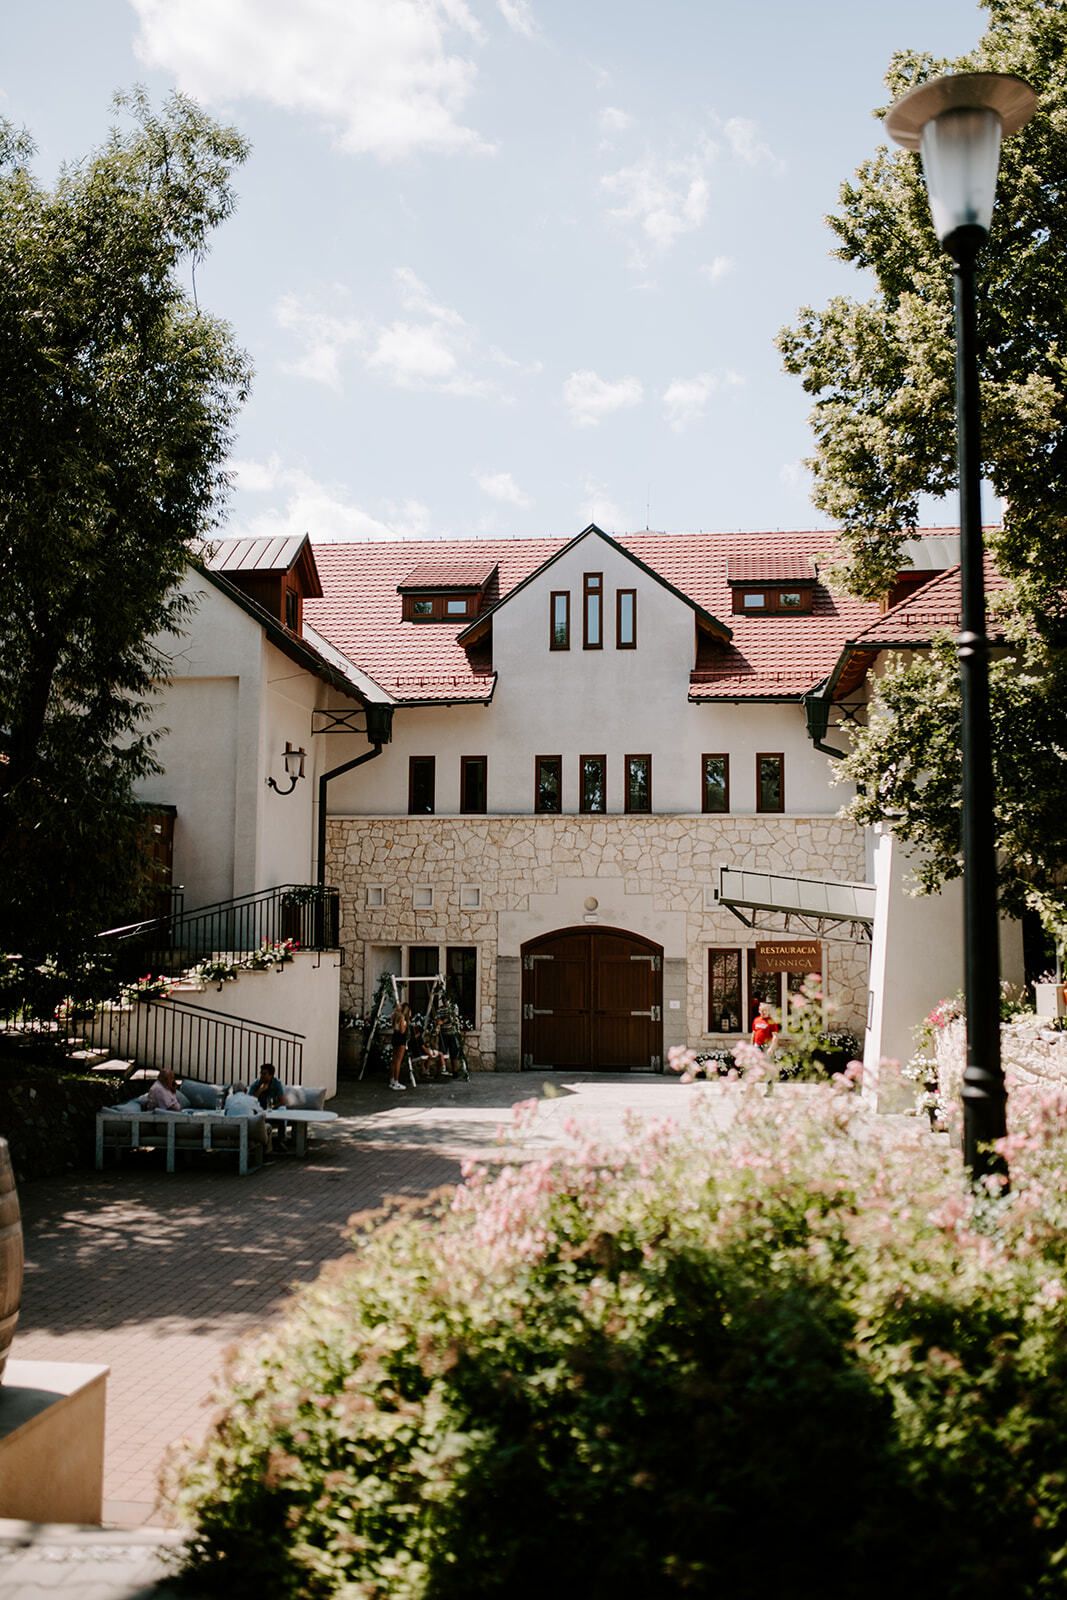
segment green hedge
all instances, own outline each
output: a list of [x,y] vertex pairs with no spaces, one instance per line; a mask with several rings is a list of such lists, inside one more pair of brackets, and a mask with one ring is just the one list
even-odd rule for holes
[[867,1597],[907,1585],[912,1596],[1025,1597],[1063,1594],[1067,1545],[1067,1344],[1063,1294],[1067,1216],[1061,1196],[1067,1105],[1029,1108],[1027,1136],[1012,1146],[1013,1196],[973,1202],[957,1165],[933,1141],[889,1135],[842,1084],[764,1099],[738,1084],[701,1090],[742,1107],[728,1130],[700,1117],[682,1131],[644,1130],[627,1145],[471,1173],[456,1196],[357,1231],[352,1255],[299,1295],[280,1327],[232,1356],[221,1418],[205,1445],[172,1469],[170,1494],[194,1530],[187,1567],[200,1592],[349,1597],[606,1596]]

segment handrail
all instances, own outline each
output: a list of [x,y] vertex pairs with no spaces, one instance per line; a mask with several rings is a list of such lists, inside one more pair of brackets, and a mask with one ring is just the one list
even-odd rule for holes
[[109,1002],[96,1008],[91,1018],[80,1024],[89,1042],[113,1056],[154,1070],[171,1065],[179,1077],[188,1076],[214,1084],[254,1081],[264,1060],[270,1059],[282,1084],[296,1085],[302,1083],[305,1034],[168,999],[138,999],[129,1003]]
[[[272,1024],[260,1023],[255,1020],[195,1005],[191,1002],[176,999],[172,996],[159,996],[159,1000],[165,1000],[171,1009],[179,1009],[203,1016],[208,1016],[245,1026],[262,1029],[306,1043],[306,1035],[297,1031],[283,1028]],[[115,1005],[120,1002],[110,1002]]]
[[247,954],[265,945],[290,940],[305,950],[321,951],[339,949],[340,893],[336,887],[307,884],[285,884],[199,907],[102,931],[97,936],[98,948],[116,955],[121,971],[174,975],[213,952]]

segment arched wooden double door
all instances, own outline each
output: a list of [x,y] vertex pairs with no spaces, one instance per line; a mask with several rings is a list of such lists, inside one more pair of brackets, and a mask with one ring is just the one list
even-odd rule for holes
[[641,937],[621,930],[582,927],[561,930],[526,943],[522,949],[522,1056],[525,1069],[616,1070],[662,1070],[662,948]]

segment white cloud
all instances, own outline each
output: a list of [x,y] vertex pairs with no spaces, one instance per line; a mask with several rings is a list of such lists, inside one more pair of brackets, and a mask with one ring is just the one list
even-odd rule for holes
[[618,221],[637,224],[642,234],[661,252],[669,250],[680,236],[699,228],[706,218],[709,198],[708,171],[716,153],[714,141],[702,137],[691,154],[682,158],[661,158],[649,152],[638,162],[601,178],[602,188],[618,202],[608,213]]
[[[421,151],[487,150],[489,146],[460,119],[477,75],[477,66],[462,50],[482,41],[483,30],[463,0],[259,0],[130,0],[140,24],[134,50],[145,66],[171,73],[182,90],[213,104],[253,98],[313,118],[331,130],[341,149],[390,160]],[[526,0],[509,0],[520,15]]]
[[613,382],[604,379],[590,369],[574,371],[566,381],[563,388],[563,398],[572,420],[578,426],[596,426],[605,417],[619,410],[639,405],[643,397],[643,386],[637,377],[627,376]]
[[612,106],[608,106],[601,109],[599,116],[599,123],[602,132],[607,135],[611,135],[625,131],[633,124],[633,117],[622,109]]
[[340,316],[314,309],[294,295],[285,295],[275,307],[275,319],[282,328],[294,334],[302,343],[304,348],[297,360],[285,365],[285,370],[341,392],[341,358],[348,348],[358,346],[364,336],[363,326],[356,318]]
[[624,530],[626,520],[621,509],[608,495],[606,486],[587,476],[582,483],[583,495],[579,517],[583,524],[594,523],[606,532],[617,532]]
[[366,362],[368,369],[381,371],[396,388],[451,388],[457,381],[458,360],[447,334],[442,328],[429,324],[413,324],[397,321],[382,329]]
[[537,32],[537,25],[529,5],[529,0],[498,0],[498,8],[507,23],[514,31],[527,38],[534,38]]
[[810,496],[812,485],[812,476],[806,460],[798,460],[784,463],[779,470],[779,479],[787,489],[806,499]]
[[502,503],[512,505],[525,510],[533,505],[533,500],[519,487],[510,473],[500,471],[499,473],[473,474],[478,485],[487,496]]
[[760,140],[758,126],[754,121],[746,118],[734,117],[723,122],[723,133],[733,155],[746,164],[751,165],[766,163],[778,170],[782,165],[766,143]]
[[[505,367],[524,374],[540,372],[540,363],[524,365],[493,346],[484,346],[478,335],[457,310],[440,302],[409,267],[398,267],[392,275],[405,316],[390,320],[358,319],[308,298],[288,294],[275,306],[275,319],[304,346],[296,360],[286,363],[283,369],[340,391],[342,384],[342,363],[346,357],[359,361],[365,370],[397,388],[433,391],[455,395],[485,397],[500,393],[486,367]],[[337,301],[344,306],[344,290],[336,290]]]
[[276,455],[264,461],[237,458],[229,463],[235,487],[240,495],[272,495],[274,503],[242,516],[240,507],[234,523],[226,532],[232,536],[284,536],[310,534],[313,539],[327,542],[412,536],[429,532],[430,514],[427,507],[417,500],[383,504],[380,516],[373,516],[349,500],[345,486],[319,482],[302,469],[285,466]]
[[708,263],[701,265],[700,271],[713,285],[719,282],[732,271],[735,265],[733,258],[723,255],[717,255]]
[[720,374],[702,372],[691,378],[673,380],[662,394],[664,418],[673,429],[679,432],[704,416],[711,396],[725,388],[740,386],[744,382],[739,374],[729,369]]
[[717,379],[710,373],[701,373],[690,379],[676,379],[672,381],[662,395],[664,418],[675,431],[681,431],[705,414],[708,401],[718,385]]

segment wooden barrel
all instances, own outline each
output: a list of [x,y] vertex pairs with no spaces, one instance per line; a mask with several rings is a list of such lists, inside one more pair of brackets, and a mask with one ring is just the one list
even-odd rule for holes
[[7,1141],[0,1137],[0,1376],[1,1380],[18,1318],[23,1274],[23,1240],[18,1199]]

